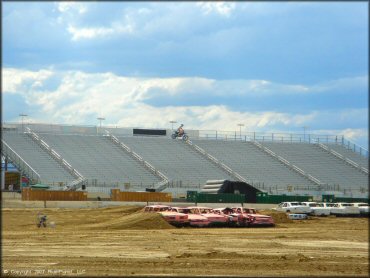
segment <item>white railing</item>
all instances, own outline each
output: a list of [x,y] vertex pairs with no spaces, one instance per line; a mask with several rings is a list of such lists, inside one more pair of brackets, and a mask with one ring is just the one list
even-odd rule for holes
[[50,154],[63,166],[74,176],[77,178],[83,178],[83,176],[75,169],[72,166],[69,162],[62,158],[63,157],[52,148],[34,132],[28,127],[25,129],[27,130],[26,134],[28,134],[42,147],[46,150],[47,150],[49,154]]
[[118,145],[131,155],[134,158],[144,165],[144,166],[152,172],[157,176],[163,180],[159,182],[155,185],[157,191],[162,191],[165,187],[169,182],[169,178],[162,173],[147,161],[144,160],[140,155],[135,152],[129,147],[118,139],[118,138],[109,132],[109,131],[105,130],[106,134],[114,143]]
[[18,169],[22,172],[32,180],[36,182],[40,182],[41,178],[39,174],[16,152],[3,140],[2,141],[3,146],[2,151],[3,155],[9,158],[14,165],[16,165]]
[[319,143],[333,143],[338,144],[363,156],[369,157],[369,153],[368,150],[346,139],[341,135],[324,135],[310,134],[278,133],[256,132],[246,132],[228,131],[206,130],[199,130],[199,134],[198,138],[202,139],[217,140],[247,141],[273,142],[308,143],[314,144]]
[[316,184],[320,185],[323,184],[321,181],[311,175],[306,173],[301,169],[295,165],[291,164],[289,161],[273,152],[273,151],[256,141],[252,141],[252,143],[263,151],[270,155],[272,157],[279,160],[281,162],[289,167],[303,176],[307,178]]
[[331,149],[327,146],[321,143],[317,144],[317,145],[326,151],[332,154],[338,158],[344,161],[354,167],[367,174],[369,173],[368,169],[367,169],[364,167],[363,167],[357,163],[341,154],[332,149]]
[[[368,150],[344,138],[344,135],[327,135],[319,134],[291,133],[275,132],[277,133],[259,132],[221,131],[214,130],[192,130],[191,134],[198,134],[191,137],[195,139],[200,138],[204,139],[223,140],[257,141],[290,142],[319,143],[333,143],[338,144],[363,156],[369,157],[369,153]],[[53,124],[39,123],[24,123],[23,125],[19,123],[4,123],[3,128],[7,128],[23,132],[23,126],[31,126],[32,129],[40,133],[65,134],[73,134],[96,135],[100,135],[100,129],[98,126],[80,125]],[[106,129],[113,130],[115,134],[121,134],[125,136],[132,136],[133,132],[133,128],[128,127],[110,126],[105,126]]]
[[[240,181],[247,182],[247,179],[246,179],[239,174],[234,171],[228,166],[221,162],[216,158],[208,153],[203,149],[195,144],[190,140],[187,140],[186,143],[190,146],[192,147],[201,154],[210,160],[219,167],[221,168]],[[253,184],[252,180],[248,183]]]
[[51,156],[55,158],[55,160],[61,164],[64,168],[68,170],[70,174],[76,178],[76,179],[69,183],[64,187],[64,190],[75,190],[86,180],[83,175],[82,175],[67,161],[58,153],[52,148],[34,132],[28,127],[27,127],[25,133],[31,136],[35,141],[37,143],[47,151]]

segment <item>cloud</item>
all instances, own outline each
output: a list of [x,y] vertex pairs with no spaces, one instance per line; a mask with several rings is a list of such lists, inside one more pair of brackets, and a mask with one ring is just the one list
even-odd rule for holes
[[90,39],[98,37],[102,37],[113,34],[115,29],[111,28],[77,28],[70,25],[67,30],[68,30],[68,32],[72,34],[72,40],[76,41],[82,39]]
[[368,141],[369,133],[367,128],[346,128],[344,129],[319,129],[315,130],[312,132],[313,134],[334,135],[339,135],[338,140],[341,140],[341,136],[344,136],[345,139],[354,142],[356,142],[356,145],[360,145],[364,149],[368,150]]
[[207,15],[213,13],[215,13],[225,17],[229,17],[234,9],[235,9],[235,3],[225,2],[201,2],[196,4],[198,6],[202,9],[203,13]]
[[60,2],[56,4],[58,11],[62,13],[71,12],[77,12],[78,14],[82,14],[86,13],[87,9],[87,7],[85,4],[77,2],[73,2],[71,1],[69,2]]
[[367,75],[365,76],[357,76],[349,78],[342,78],[325,82],[315,85],[311,87],[310,91],[315,92],[321,92],[330,91],[335,92],[339,90],[351,90],[361,88],[367,88],[369,83],[369,80]]
[[13,68],[4,68],[2,71],[3,88],[3,92],[6,93],[20,94],[24,94],[28,91],[32,91],[42,87],[44,81],[45,81],[54,75],[53,70],[41,70],[37,71],[21,70]]
[[133,32],[133,26],[129,24],[125,25],[119,22],[115,22],[109,27],[77,27],[70,25],[68,26],[67,30],[72,36],[72,41],[77,41],[83,39],[92,39],[106,37],[114,35],[124,34],[128,34]]
[[[4,87],[5,91],[23,96],[29,106],[33,108],[34,115],[30,115],[34,120],[74,124],[94,124],[97,116],[104,116],[108,125],[151,127],[162,127],[167,126],[169,120],[176,120],[185,124],[187,128],[221,130],[235,130],[237,122],[245,124],[245,129],[251,131],[284,130],[300,130],[303,125],[310,126],[310,130],[326,130],[342,128],[350,138],[362,137],[360,133],[351,133],[350,130],[361,130],[365,124],[364,119],[368,112],[367,108],[358,109],[330,110],[316,110],[308,112],[271,111],[261,108],[257,111],[237,110],[231,105],[217,104],[212,104],[212,98],[223,95],[231,99],[238,94],[257,94],[275,87],[282,87],[293,91],[297,94],[302,94],[301,85],[278,84],[265,80],[216,80],[199,77],[175,78],[137,78],[121,76],[110,73],[89,73],[78,71],[55,72],[51,69],[45,70],[33,71],[10,68],[4,68],[3,73]],[[188,94],[195,97],[202,92],[209,101],[203,105],[192,104],[185,102],[175,106],[171,102],[162,106],[150,104],[146,100],[160,96],[170,98],[174,96]],[[55,83],[52,89],[46,85],[54,78]],[[354,127],[352,119],[359,119],[358,127]]]

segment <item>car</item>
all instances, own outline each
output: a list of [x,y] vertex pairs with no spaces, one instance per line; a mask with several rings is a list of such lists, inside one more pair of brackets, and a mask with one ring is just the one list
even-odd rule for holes
[[271,216],[260,214],[258,214],[255,208],[233,207],[235,208],[232,208],[233,212],[232,216],[233,215],[237,216],[239,226],[274,226],[275,224],[273,219]]
[[144,207],[144,212],[154,213],[158,213],[170,224],[178,227],[187,226],[189,225],[188,215],[186,214],[176,212],[172,211],[170,206],[160,205],[152,205]]
[[360,211],[359,207],[355,207],[352,203],[334,203],[332,207],[331,208],[331,215],[340,216],[360,216]]
[[145,212],[156,212],[167,211],[171,209],[171,207],[170,206],[162,205],[147,205],[149,206],[145,206],[143,210]]
[[311,209],[311,213],[309,214],[316,216],[329,216],[330,214],[331,209],[328,207],[324,206],[324,204],[316,202],[302,202],[302,204],[310,207]]
[[360,211],[360,215],[363,216],[368,216],[369,214],[369,204],[365,203],[353,203],[354,207],[358,207]]
[[279,204],[278,205],[276,209],[275,207],[275,210],[290,213],[300,213],[309,214],[311,213],[311,209],[309,206],[305,205],[304,205],[300,202],[283,202]]
[[201,215],[207,218],[210,222],[209,226],[228,226],[230,217],[223,214],[219,214],[215,212],[214,211],[212,208],[206,207],[188,207],[191,211],[191,213]]
[[234,214],[233,209],[228,207],[224,208],[217,208],[213,209],[213,211],[214,213],[226,216],[229,219],[228,226],[235,227],[233,226],[238,226],[238,215]]
[[172,225],[178,227],[183,227],[191,225],[187,214],[175,212],[173,211],[163,211],[159,212],[166,221]]
[[206,217],[201,215],[195,214],[194,214],[192,210],[188,208],[177,207],[173,207],[172,206],[171,211],[174,212],[185,214],[188,216],[189,225],[193,227],[208,227],[210,223],[209,219]]

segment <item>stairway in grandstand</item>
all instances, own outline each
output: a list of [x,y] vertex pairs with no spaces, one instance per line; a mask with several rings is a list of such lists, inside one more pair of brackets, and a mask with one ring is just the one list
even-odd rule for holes
[[168,177],[171,181],[181,181],[181,184],[186,185],[203,185],[208,179],[229,179],[233,180],[234,178],[211,162],[196,151],[189,148],[186,143],[180,140],[174,140],[166,138],[144,137],[122,137],[116,136],[119,140],[131,148]]
[[[209,180],[236,180],[238,176],[243,177],[256,188],[272,192],[286,192],[288,187],[303,188],[302,190],[316,190],[319,186],[315,179],[308,178],[308,174],[315,178],[328,188],[352,189],[359,191],[368,187],[368,174],[361,168],[368,169],[368,158],[360,155],[340,145],[327,143],[328,147],[361,166],[356,168],[345,160],[338,157],[316,144],[311,144],[304,142],[258,142],[276,154],[275,157],[257,146],[251,141],[209,140],[192,138],[191,141],[213,157],[214,161],[181,140],[173,140],[167,137],[141,136],[125,136],[115,135],[118,139],[152,166],[152,171],[127,151],[107,137],[99,134],[61,134],[36,132],[44,141],[67,161],[87,179],[87,187],[90,192],[104,192],[109,193],[109,189],[115,187],[125,188],[131,190],[144,190],[148,187],[153,187],[164,179],[154,171],[160,171],[169,181],[169,186],[164,191],[184,194],[188,190],[198,190]],[[2,139],[39,174],[43,183],[57,184],[61,182],[68,183],[76,179],[28,135],[15,131],[5,131]],[[233,171],[226,171],[224,167],[220,167],[221,162]],[[296,170],[292,165],[304,171],[305,175]],[[124,183],[131,183],[129,188],[124,187]]]
[[[316,178],[325,183],[339,185],[340,187],[349,189],[362,187],[367,189],[368,183],[368,175],[350,165],[344,161],[330,154],[315,144],[295,143],[270,143],[266,142],[262,144],[270,149],[307,172],[313,173]],[[363,158],[359,154],[352,153],[357,156],[352,157],[354,160],[359,161],[365,165]],[[343,152],[346,153],[346,151],[343,147]]]
[[28,135],[23,133],[7,132],[3,132],[3,140],[26,162],[40,175],[40,178],[43,183],[48,183],[56,185],[60,183],[66,184],[72,182],[76,178],[72,175],[63,167],[48,153],[39,145],[35,142]]
[[367,157],[360,155],[352,150],[351,150],[346,147],[338,144],[332,143],[330,144],[325,144],[328,148],[333,150],[337,152],[347,158],[348,158],[353,161],[360,165],[362,167],[369,169],[369,161],[368,157]]
[[269,155],[260,150],[251,142],[227,141],[205,140],[193,140],[193,142],[220,160],[224,162],[241,175],[246,176],[253,180],[254,184],[261,184],[264,188],[268,189],[275,186],[280,187],[288,185],[307,186],[315,186],[316,184],[305,178]]
[[149,186],[157,183],[161,180],[123,150],[102,136],[66,135],[39,134],[42,138],[64,157],[88,180],[89,185],[95,180],[98,184],[102,185],[106,184],[108,186],[120,183],[129,183],[134,186],[137,185]]

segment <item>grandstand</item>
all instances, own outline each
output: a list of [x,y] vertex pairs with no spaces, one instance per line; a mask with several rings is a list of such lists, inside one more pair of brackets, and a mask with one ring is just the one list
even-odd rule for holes
[[3,129],[3,142],[2,155],[15,165],[26,176],[33,180],[59,188],[72,185],[79,189],[83,183],[89,192],[104,192],[109,193],[111,188],[126,190],[142,191],[148,188],[172,192],[175,197],[185,194],[187,190],[200,190],[207,180],[229,180],[244,181],[261,190],[274,194],[310,195],[333,194],[344,196],[362,197],[368,195],[368,151],[352,143],[341,136],[322,136],[312,135],[248,133],[244,134],[193,130],[188,132],[191,142],[170,139],[171,130],[164,130],[163,136],[136,135],[133,128],[98,128],[94,126],[78,126],[35,124],[20,125],[16,124],[4,124]]

